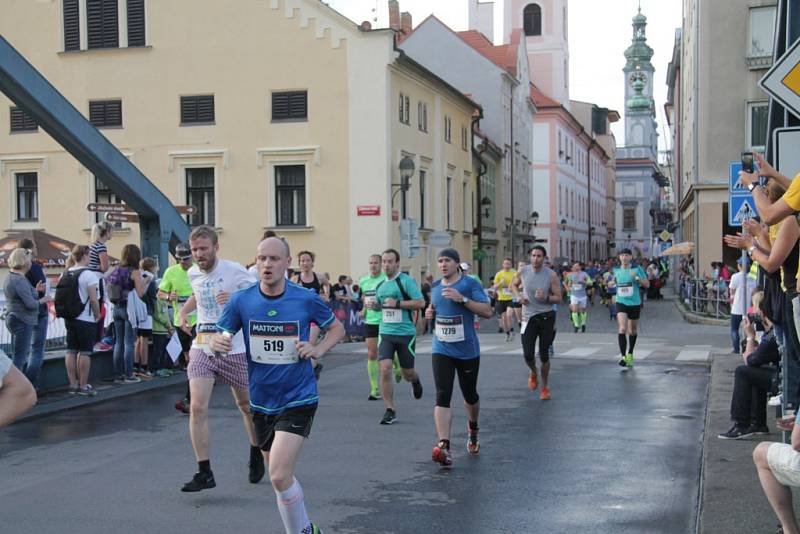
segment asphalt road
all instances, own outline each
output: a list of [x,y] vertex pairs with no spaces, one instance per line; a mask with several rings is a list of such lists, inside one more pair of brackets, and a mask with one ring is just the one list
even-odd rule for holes
[[[296,475],[303,487],[310,516],[328,533],[423,533],[432,532],[497,533],[525,532],[694,533],[697,512],[702,436],[708,374],[707,366],[681,361],[641,361],[632,372],[622,372],[615,363],[613,346],[604,360],[557,356],[553,361],[551,402],[543,402],[527,388],[522,357],[512,353],[487,353],[481,361],[479,389],[482,404],[480,457],[470,458],[465,451],[466,421],[458,392],[454,396],[454,469],[445,472],[429,460],[435,438],[432,419],[433,391],[429,354],[419,354],[418,365],[426,391],[422,400],[414,401],[407,383],[397,387],[398,423],[389,427],[377,424],[384,410],[381,402],[368,402],[364,355],[340,348],[329,360],[320,384],[322,401]],[[188,418],[175,412],[171,405],[182,393],[181,386],[172,386],[19,423],[0,432],[0,514],[0,532],[111,532],[118,534],[133,532],[282,532],[274,495],[267,481],[253,486],[246,481],[248,444],[229,393],[222,386],[216,389],[211,412],[212,462],[218,488],[194,494],[180,493],[180,486],[191,477],[196,467],[188,437]],[[719,345],[724,340],[719,331],[679,323],[671,302],[652,303],[646,312],[655,323],[642,329],[668,338],[667,344]],[[593,333],[570,335],[574,349],[588,345]],[[598,330],[609,330],[600,310],[589,315]]]

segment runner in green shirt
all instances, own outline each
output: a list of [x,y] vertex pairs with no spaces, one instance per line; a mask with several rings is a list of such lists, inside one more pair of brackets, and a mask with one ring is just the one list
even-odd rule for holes
[[378,400],[381,396],[379,385],[378,342],[381,312],[372,308],[376,298],[376,288],[386,279],[386,275],[381,271],[381,256],[375,253],[369,257],[369,273],[360,279],[358,283],[362,296],[363,307],[360,313],[364,320],[365,326],[365,340],[367,347],[367,365],[370,384],[370,393],[367,400]]

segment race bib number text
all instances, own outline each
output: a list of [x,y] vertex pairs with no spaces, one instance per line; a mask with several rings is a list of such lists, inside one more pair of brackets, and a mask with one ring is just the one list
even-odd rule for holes
[[398,308],[386,308],[382,310],[382,321],[385,323],[401,323],[403,320],[403,310]]
[[251,359],[257,363],[282,365],[295,363],[299,360],[296,345],[299,340],[299,323],[295,321],[282,322],[276,321],[255,321],[251,320],[249,324],[249,346]]
[[465,341],[465,334],[462,316],[436,316],[436,336],[440,341],[449,343]]
[[625,297],[632,297],[634,293],[633,284],[619,284],[617,290],[618,296]]

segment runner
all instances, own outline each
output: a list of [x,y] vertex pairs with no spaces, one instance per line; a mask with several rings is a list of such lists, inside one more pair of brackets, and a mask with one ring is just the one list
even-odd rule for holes
[[530,370],[528,385],[531,390],[536,390],[538,386],[536,363],[536,340],[539,339],[539,355],[541,362],[542,388],[540,394],[540,400],[550,400],[551,396],[549,385],[549,347],[552,342],[555,316],[552,305],[561,302],[561,290],[558,275],[550,269],[544,266],[544,260],[547,254],[544,246],[536,245],[530,250],[530,263],[519,274],[511,288],[523,306],[524,317],[521,336],[524,358]]
[[[236,293],[225,307],[216,327],[223,332],[212,336],[211,349],[225,354],[235,348],[231,336],[243,331],[249,371],[250,406],[258,444],[268,465],[270,478],[276,495],[278,508],[287,534],[320,534],[321,530],[309,520],[305,506],[302,488],[293,475],[304,441],[309,435],[318,403],[317,384],[309,361],[319,359],[346,335],[344,328],[318,295],[286,280],[285,272],[291,262],[289,246],[283,239],[272,237],[261,242],[258,247],[259,283]],[[310,324],[312,320],[327,333],[316,346],[309,343]]]
[[393,394],[394,386],[391,380],[392,363],[396,353],[404,379],[411,383],[414,399],[420,399],[424,391],[418,375],[414,369],[416,332],[416,325],[414,319],[414,311],[424,308],[424,299],[416,282],[407,274],[400,272],[400,255],[395,249],[387,249],[381,256],[383,270],[387,279],[379,284],[376,290],[376,300],[373,304],[373,309],[381,310],[378,346],[381,390],[386,410],[380,424],[388,425],[395,423],[396,415]]
[[515,273],[512,267],[512,260],[509,258],[504,258],[502,265],[502,270],[498,271],[495,276],[493,281],[493,285],[491,289],[497,293],[495,311],[499,317],[502,330],[506,335],[506,341],[508,342],[512,340],[514,336],[513,323],[513,312],[512,308],[513,296],[510,289]]
[[187,315],[196,311],[197,317],[196,330],[197,334],[192,343],[187,371],[191,393],[190,424],[190,435],[199,470],[181,489],[185,492],[195,492],[216,486],[210,463],[208,408],[215,382],[228,384],[240,413],[250,442],[249,463],[249,482],[256,483],[262,479],[265,471],[264,463],[250,416],[250,403],[248,387],[247,361],[243,336],[239,334],[233,337],[231,345],[224,354],[214,354],[209,345],[210,339],[216,331],[216,323],[232,294],[238,290],[254,285],[255,281],[240,264],[218,258],[219,247],[217,233],[212,227],[200,226],[193,230],[189,238],[190,249],[195,263],[187,272],[194,293],[180,311],[181,327],[186,333],[192,330]]
[[370,384],[370,393],[367,400],[379,400],[381,396],[379,384],[378,342],[381,313],[373,309],[376,296],[376,288],[387,278],[381,270],[381,257],[378,253],[369,257],[369,274],[359,279],[359,286],[362,292],[363,307],[360,313],[364,319],[365,327],[365,341],[367,348],[367,365]]
[[426,310],[426,317],[436,318],[435,335],[433,339],[432,365],[436,392],[436,404],[434,410],[434,419],[438,441],[432,452],[432,460],[444,467],[449,467],[453,464],[450,449],[450,435],[452,415],[450,405],[455,375],[457,374],[468,417],[468,434],[467,449],[469,454],[477,455],[479,451],[478,431],[479,399],[477,387],[480,358],[480,351],[478,337],[473,325],[475,314],[488,318],[493,314],[481,284],[470,277],[459,273],[459,254],[455,249],[447,248],[439,252],[438,265],[443,278],[433,285],[431,305]]
[[617,286],[616,302],[618,329],[618,341],[621,357],[618,364],[628,369],[633,368],[634,358],[633,353],[637,337],[637,324],[640,317],[641,305],[641,289],[646,289],[649,285],[646,274],[641,267],[631,265],[632,254],[630,249],[624,248],[619,253],[620,267],[613,270],[613,275]]
[[571,320],[576,334],[580,328],[581,332],[586,332],[587,304],[587,287],[591,285],[591,280],[587,274],[582,269],[580,262],[575,262],[572,267],[572,271],[565,277],[565,288],[569,292],[570,302]]
[[606,298],[605,303],[609,311],[609,319],[613,321],[616,316],[616,291],[617,293],[616,282],[613,273],[613,265],[612,263],[602,275],[602,282],[604,285]]
[[[158,288],[157,298],[169,302],[173,309],[173,323],[180,342],[184,361],[188,362],[189,353],[195,332],[194,327],[197,318],[196,313],[192,313],[187,316],[188,323],[192,328],[188,333],[181,328],[180,309],[192,295],[192,288],[187,274],[192,265],[192,254],[188,244],[182,243],[176,246],[175,257],[178,263],[166,269]],[[186,396],[175,403],[175,408],[185,414],[189,414],[190,404],[190,390],[187,382]]]

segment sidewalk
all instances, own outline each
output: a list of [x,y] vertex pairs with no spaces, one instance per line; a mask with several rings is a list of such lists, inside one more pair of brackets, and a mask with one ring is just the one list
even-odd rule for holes
[[[752,452],[759,441],[781,441],[781,433],[775,431],[775,413],[773,408],[768,408],[767,424],[773,432],[767,436],[757,436],[740,440],[721,440],[717,435],[728,430],[732,424],[730,420],[730,405],[735,369],[742,361],[741,356],[730,354],[715,354],[712,361],[703,450],[703,465],[701,479],[701,499],[697,532],[704,534],[733,534],[774,533],[777,529],[778,521],[762,491],[752,459]],[[795,491],[795,509],[799,510],[800,499]]]

